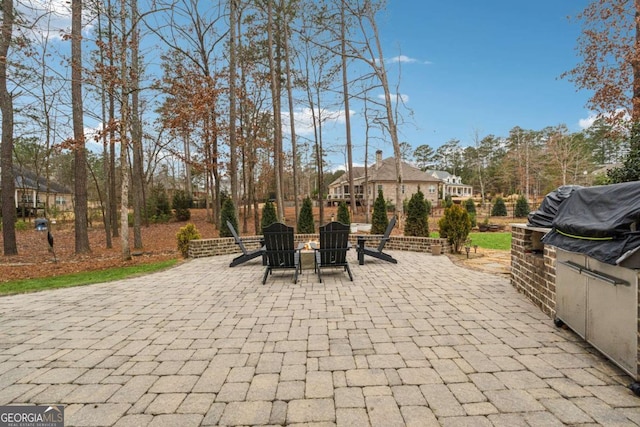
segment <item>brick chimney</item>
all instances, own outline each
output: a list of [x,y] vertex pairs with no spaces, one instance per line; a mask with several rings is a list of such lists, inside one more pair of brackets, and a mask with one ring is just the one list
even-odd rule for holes
[[376,153],[376,163],[375,167],[377,171],[381,166],[382,164],[382,150],[377,150]]

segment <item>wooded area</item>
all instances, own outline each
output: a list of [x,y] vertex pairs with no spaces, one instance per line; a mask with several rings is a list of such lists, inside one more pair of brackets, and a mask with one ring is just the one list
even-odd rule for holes
[[[596,93],[593,108],[604,115],[586,131],[572,134],[564,124],[553,124],[543,129],[523,129],[515,125],[507,135],[482,135],[476,130],[472,145],[465,147],[455,138],[435,149],[423,141],[400,141],[399,128],[411,120],[400,94],[401,70],[397,81],[391,81],[381,38],[378,21],[385,9],[384,0],[229,0],[209,3],[196,0],[72,0],[70,4],[50,2],[48,10],[14,0],[2,0],[2,37],[0,41],[0,111],[2,115],[1,179],[4,255],[17,254],[14,226],[16,218],[13,165],[19,165],[50,181],[73,188],[76,253],[90,252],[87,230],[92,214],[88,206],[95,202],[109,248],[113,237],[120,237],[123,260],[131,258],[131,250],[144,247],[140,228],[155,216],[154,205],[159,194],[172,195],[180,191],[207,209],[207,218],[219,228],[222,199],[230,197],[239,215],[241,231],[259,228],[258,204],[272,198],[282,220],[286,202],[295,205],[296,221],[300,203],[307,195],[318,201],[320,223],[326,222],[323,202],[328,184],[341,173],[326,167],[328,153],[342,153],[353,190],[352,164],[367,164],[370,144],[387,144],[393,150],[397,173],[396,200],[400,200],[403,159],[424,168],[444,170],[460,177],[485,199],[501,194],[521,194],[529,198],[538,197],[562,184],[590,185],[607,181],[607,174],[595,178],[592,173],[603,166],[622,163],[634,149],[624,117],[636,118],[637,19],[627,13],[638,9],[634,2],[619,0],[595,1],[580,18],[586,26],[603,21],[602,10],[616,17],[618,25],[607,31],[623,33],[613,44],[627,53],[620,56],[623,69],[615,82],[593,74],[593,67],[571,69],[566,75],[584,89],[602,83],[606,89]],[[326,141],[327,122],[344,122],[344,139]],[[588,60],[596,50],[612,47],[581,41],[577,50]],[[366,128],[365,141],[352,141],[352,121],[359,120]],[[56,34],[55,20],[70,15],[72,25]],[[300,136],[299,126],[310,125],[312,137]],[[350,191],[352,208],[356,209],[355,191]],[[129,222],[133,222],[132,244],[129,237]],[[47,206],[48,216],[58,207]]]

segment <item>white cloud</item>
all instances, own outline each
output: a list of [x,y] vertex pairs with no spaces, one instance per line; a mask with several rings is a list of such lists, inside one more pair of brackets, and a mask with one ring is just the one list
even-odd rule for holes
[[[70,1],[64,0],[33,0],[27,5],[18,2],[17,8],[20,13],[29,21],[34,23],[33,27],[25,32],[28,37],[35,40],[55,39],[60,40],[71,31],[71,12]],[[89,22],[90,18],[86,9],[83,15],[83,34],[87,35],[91,33],[93,29],[93,23]]]
[[33,0],[27,5],[22,3],[18,3],[17,9],[25,18],[35,24],[32,28],[28,30],[30,38],[37,39],[61,39],[62,35],[70,31],[71,23],[71,14],[70,3],[63,0]]
[[100,136],[103,129],[103,124],[99,123],[94,127],[85,127],[84,130],[85,140],[88,144],[92,143],[102,145],[102,141]]
[[[409,102],[409,96],[405,94],[391,94],[391,102],[393,103],[397,103],[399,99],[402,103],[406,103],[405,104]],[[377,98],[383,101],[385,100],[385,98],[384,94],[380,94],[376,96],[378,97]]]
[[579,120],[578,124],[581,129],[587,129],[591,127],[594,123],[596,121],[597,117],[596,115],[590,115],[586,118],[583,118]]
[[396,63],[398,62],[403,63],[413,63],[418,62],[418,60],[414,58],[409,57],[405,55],[400,55],[388,59],[387,62],[391,62]]
[[[578,121],[578,124],[581,129],[588,129],[593,125],[595,121],[602,117],[610,117],[614,115],[610,114],[595,114],[591,113],[587,118],[583,118]],[[617,109],[614,114],[616,116],[620,116],[620,117],[624,123],[630,120],[630,116],[625,110],[621,109]]]
[[[310,135],[314,133],[313,111],[309,108],[305,108],[294,111],[295,126],[296,134],[303,135]],[[341,123],[345,122],[345,110],[316,109],[315,114],[316,120],[322,120],[322,125]],[[289,112],[281,112],[282,118],[282,124],[283,132],[289,135],[291,131],[289,119]],[[352,116],[354,113],[352,110],[351,112]]]

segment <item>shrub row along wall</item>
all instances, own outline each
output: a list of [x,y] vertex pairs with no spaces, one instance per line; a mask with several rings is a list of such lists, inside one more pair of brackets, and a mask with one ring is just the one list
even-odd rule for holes
[[[198,258],[212,256],[240,253],[240,249],[233,238],[213,238],[205,239],[193,240],[189,242],[188,254],[189,258]],[[446,239],[419,237],[392,236],[385,246],[385,250],[398,250],[431,253],[432,245],[439,244],[442,246],[442,253],[451,253],[451,247]],[[367,246],[377,247],[382,236],[351,234],[350,241],[354,249],[357,245],[357,238],[361,236],[367,240]],[[261,236],[250,236],[241,238],[247,250],[257,249],[260,244]],[[319,240],[319,234],[295,234],[294,241],[300,243]]]
[[530,227],[523,224],[512,224],[511,265],[511,271],[510,282],[518,291],[522,293],[536,305],[546,314],[553,318],[556,311],[556,287],[555,283],[556,277],[556,252],[555,247],[542,244],[540,240],[549,229]]

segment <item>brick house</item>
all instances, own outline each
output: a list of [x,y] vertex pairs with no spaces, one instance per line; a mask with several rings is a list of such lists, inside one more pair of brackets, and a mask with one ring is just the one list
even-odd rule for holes
[[[376,163],[368,168],[367,181],[365,182],[364,167],[353,167],[356,203],[364,205],[366,199],[373,203],[378,193],[378,189],[382,189],[385,199],[396,206],[396,166],[394,157],[383,159],[381,150],[377,150],[376,155]],[[437,205],[439,189],[442,184],[441,180],[405,162],[402,162],[403,183],[401,187],[401,203],[411,197],[420,188],[426,197],[432,204]],[[342,201],[349,203],[350,199],[348,177],[346,172],[330,184],[327,199],[328,205],[335,205]]]

